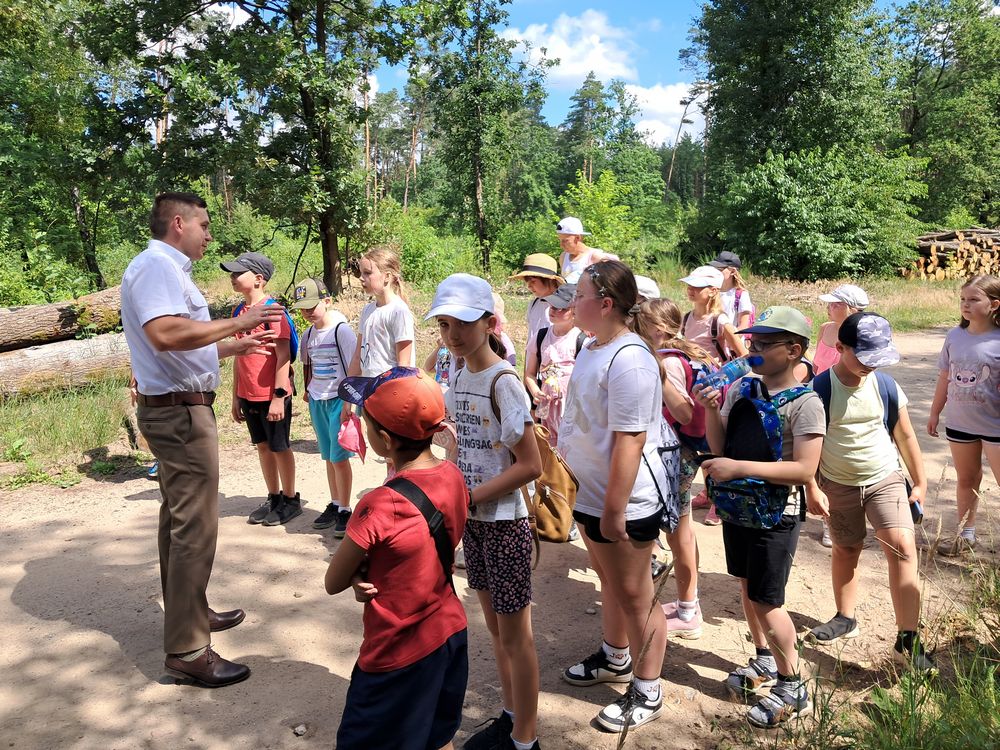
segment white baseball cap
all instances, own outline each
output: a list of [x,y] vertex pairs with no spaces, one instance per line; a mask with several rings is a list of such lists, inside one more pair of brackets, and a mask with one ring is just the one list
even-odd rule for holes
[[465,322],[473,322],[482,318],[485,313],[494,314],[495,310],[493,294],[489,282],[477,276],[463,273],[457,273],[449,276],[437,285],[431,309],[425,316],[425,320],[438,316],[450,316]]
[[635,275],[635,282],[636,280],[638,294],[646,299],[659,299],[661,295],[659,288],[655,281],[650,277],[639,275]]
[[680,279],[681,283],[694,287],[714,287],[721,288],[724,282],[724,277],[722,271],[710,265],[696,267],[688,276]]
[[576,235],[590,235],[591,233],[584,231],[582,223],[580,219],[575,217],[570,216],[562,219],[556,226],[556,230],[557,234]]
[[861,310],[868,306],[870,302],[869,298],[865,291],[859,287],[851,284],[845,284],[837,287],[829,294],[820,295],[818,300],[828,303],[842,302],[850,307]]

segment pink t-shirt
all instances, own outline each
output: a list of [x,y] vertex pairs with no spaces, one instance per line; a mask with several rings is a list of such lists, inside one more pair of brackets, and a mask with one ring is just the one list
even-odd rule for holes
[[[447,582],[425,519],[415,505],[392,489],[383,486],[372,490],[361,498],[348,523],[346,535],[367,553],[369,568],[366,579],[378,588],[377,597],[365,604],[363,616],[364,632],[357,665],[365,672],[385,672],[410,665],[439,648],[447,639],[467,626],[466,615],[461,603]],[[454,548],[462,537],[467,515],[468,493],[464,477],[455,464],[446,461],[431,469],[407,470],[397,475],[408,479],[420,487],[434,506],[445,515],[445,525]]]
[[829,369],[838,362],[840,358],[840,354],[837,349],[826,344],[821,339],[817,342],[815,352],[813,358],[814,374],[817,375]]
[[[246,354],[235,358],[234,370],[236,395],[250,401],[270,401],[273,397],[273,393],[276,370],[276,357],[272,354]],[[282,314],[276,323],[266,325],[277,330],[277,339],[288,341],[291,335],[287,317]],[[251,331],[236,334],[236,339],[250,334],[262,332],[267,328],[262,324]],[[256,304],[264,305],[272,298],[266,297]],[[245,305],[238,315],[245,314],[249,306]]]
[[[712,338],[712,321],[715,316],[711,314],[699,318],[692,312],[687,317],[682,333],[685,340],[695,343],[702,348],[715,359],[719,359],[719,352]],[[725,344],[724,329],[731,321],[724,312],[718,315],[717,331],[719,344],[729,357],[729,351]]]

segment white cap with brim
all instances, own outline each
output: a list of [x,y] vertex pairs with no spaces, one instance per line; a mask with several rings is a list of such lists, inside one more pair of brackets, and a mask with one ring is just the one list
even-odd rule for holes
[[661,295],[660,289],[654,280],[650,277],[639,275],[635,275],[638,293],[641,296],[647,299],[659,299]]
[[486,314],[495,314],[494,301],[490,284],[482,278],[469,274],[460,273],[450,275],[439,284],[436,290],[431,309],[423,319],[427,320],[434,317],[445,316],[453,317],[464,322],[473,322],[481,318]]
[[837,287],[828,294],[819,295],[819,300],[826,303],[832,303],[841,302],[849,306],[858,310],[862,310],[868,306],[870,302],[869,298],[865,291],[859,287],[851,284],[845,284]]
[[582,221],[576,217],[569,216],[562,219],[556,226],[556,230],[557,234],[575,235],[586,236],[592,234],[583,230]]
[[724,282],[724,278],[722,272],[718,269],[708,265],[704,265],[696,268],[687,276],[679,280],[683,283],[689,286],[702,288],[707,287],[714,287],[721,288]]

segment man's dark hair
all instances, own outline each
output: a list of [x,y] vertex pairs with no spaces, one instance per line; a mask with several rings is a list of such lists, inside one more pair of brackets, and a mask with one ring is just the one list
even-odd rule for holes
[[207,209],[207,203],[203,198],[196,194],[188,192],[164,192],[155,197],[150,215],[149,224],[151,235],[154,239],[161,239],[166,235],[169,223],[173,216],[180,212],[188,212],[193,208],[200,208]]

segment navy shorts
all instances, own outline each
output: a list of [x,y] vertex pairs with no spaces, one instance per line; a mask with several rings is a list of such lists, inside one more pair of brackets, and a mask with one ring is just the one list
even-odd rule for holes
[[337,738],[337,750],[388,748],[396,750],[438,750],[453,739],[461,723],[463,706],[468,678],[468,653],[467,630],[463,629],[452,636],[440,647],[415,663],[399,669],[380,673],[363,672],[356,664],[353,670]]
[[276,453],[290,450],[290,428],[292,412],[291,397],[285,397],[285,413],[283,419],[279,421],[270,421],[266,419],[270,406],[270,401],[251,401],[241,398],[239,400],[240,408],[251,437],[252,444],[267,443],[270,450]]
[[945,432],[947,440],[951,442],[961,443],[986,442],[992,444],[996,444],[1000,443],[1000,437],[979,435],[979,434],[968,433],[946,427]]
[[781,607],[785,600],[785,589],[791,570],[800,530],[799,517],[785,515],[772,529],[749,528],[723,521],[723,536],[727,569],[730,575],[748,580],[748,598],[753,602]]
[[[658,511],[651,515],[640,519],[626,520],[626,533],[631,540],[638,542],[652,542],[659,536],[662,517],[662,512]],[[584,530],[588,538],[595,543],[609,544],[613,543],[602,535],[600,529],[600,517],[587,514],[577,511],[573,511],[573,518]]]

